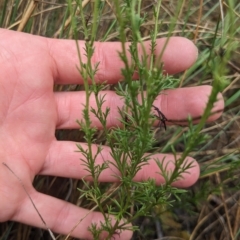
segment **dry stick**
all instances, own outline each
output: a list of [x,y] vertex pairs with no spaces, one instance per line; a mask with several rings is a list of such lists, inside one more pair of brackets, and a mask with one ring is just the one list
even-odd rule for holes
[[[220,186],[221,197],[222,199],[224,210],[226,215],[226,219],[229,232],[229,234],[231,238],[231,240],[234,240],[233,231],[231,225],[230,218],[228,212],[229,212],[227,206],[225,199],[225,197],[224,192],[222,186]],[[216,179],[218,184],[220,185],[221,181],[219,173],[217,171],[216,175]]]
[[44,225],[48,231],[53,240],[57,240],[56,239],[53,234],[51,230],[49,229],[47,225],[37,208],[28,192],[23,182],[22,181],[9,166],[4,162],[1,163],[16,177],[22,186],[25,192],[29,198],[32,204],[39,216]]
[[194,38],[193,42],[196,43],[198,35],[198,32],[202,16],[203,2],[203,0],[201,0],[200,3],[199,13],[197,21],[197,24],[194,36]]
[[224,16],[223,5],[223,1],[221,0],[219,0],[220,12],[222,24],[222,27],[221,32],[222,36],[221,36],[223,39],[224,31]]
[[[196,28],[194,33],[194,37],[193,41],[195,45],[196,44],[198,35],[199,33],[199,28],[202,16],[203,0],[201,0],[200,3],[199,13],[196,25]],[[181,88],[183,84],[183,82],[185,79],[187,72],[187,70],[185,70],[182,77],[181,77],[179,85],[179,88]]]
[[31,16],[34,10],[37,5],[37,4],[34,0],[32,1],[31,1],[26,11],[23,16],[17,29],[17,31],[22,31],[24,28],[27,22]]
[[[193,230],[189,239],[189,240],[193,240],[197,238],[196,237],[197,233],[203,224],[207,222],[206,221],[210,219],[210,216],[211,218],[213,214],[217,214],[215,213],[220,210],[221,207],[223,207],[223,203],[220,204],[220,205],[213,209],[213,211],[209,213],[201,219],[199,219],[197,224]],[[240,194],[240,191],[237,192],[232,196],[227,199],[226,198],[225,204],[233,204],[237,201],[235,199],[239,198]]]
[[236,217],[234,223],[233,232],[234,236],[237,236],[237,233],[239,229],[240,217],[240,209],[239,200],[237,206]]
[[97,209],[98,206],[97,205],[95,206],[91,209],[90,208],[89,212],[84,215],[75,225],[68,234],[64,240],[68,240],[73,231],[77,228],[80,223],[91,213],[96,209]]
[[[71,234],[79,225],[87,216],[95,210],[96,210],[98,206],[96,204],[94,207],[89,210],[89,212],[84,215],[75,225],[68,234],[64,240],[68,240]],[[110,189],[112,189],[112,193],[111,191],[108,196],[105,196],[107,197],[100,202],[102,203],[108,199],[119,189],[120,185],[117,185],[115,189],[114,187]]]

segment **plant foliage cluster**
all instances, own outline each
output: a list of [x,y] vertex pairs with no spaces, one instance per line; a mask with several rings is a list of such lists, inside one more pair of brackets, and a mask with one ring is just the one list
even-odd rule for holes
[[[115,234],[129,227],[128,223],[136,223],[141,216],[150,217],[157,223],[161,222],[163,231],[168,232],[164,226],[167,213],[183,211],[191,216],[199,215],[199,220],[194,222],[196,226],[190,226],[187,231],[193,233],[184,239],[203,239],[203,235],[212,232],[220,240],[224,234],[215,228],[221,218],[213,219],[218,213],[226,220],[223,230],[228,233],[229,239],[239,236],[238,223],[231,211],[240,212],[239,203],[239,185],[236,180],[239,176],[239,142],[234,134],[239,132],[239,44],[240,40],[239,15],[240,4],[235,1],[196,1],[192,0],[170,1],[117,0],[93,1],[85,0],[33,1],[5,0],[0,3],[0,21],[1,27],[57,38],[84,39],[85,43],[84,53],[87,60],[81,59],[80,50],[76,40],[79,56],[78,70],[84,80],[84,86],[55,86],[55,91],[76,90],[82,89],[87,92],[83,113],[84,119],[78,122],[82,137],[79,141],[85,141],[87,148],[79,144],[77,149],[81,153],[83,166],[92,178],[92,182],[87,182],[87,177],[80,182],[67,181],[59,189],[59,196],[93,210],[101,211],[106,221],[97,226],[92,224],[89,229],[97,240],[103,231],[108,231],[109,239]],[[164,131],[164,125],[153,106],[154,99],[166,89],[196,85],[211,84],[213,89],[203,115],[198,125],[193,125],[193,119],[189,118],[188,128],[170,126]],[[197,63],[182,75],[172,77],[164,74],[161,60],[164,49],[160,55],[155,54],[157,38],[165,36],[167,40],[174,35],[183,36],[193,40],[198,46],[200,53]],[[121,84],[110,86],[104,83],[100,84],[96,79],[99,63],[93,65],[94,41],[121,41],[119,56],[123,64]],[[164,177],[166,183],[157,187],[153,178],[141,183],[134,182],[134,177],[156,152],[173,154],[174,171],[168,171],[164,159],[154,159],[158,164],[156,171]],[[201,165],[201,179],[199,185],[190,191],[175,189],[172,184],[191,168],[191,163],[183,164],[188,155],[195,157]],[[103,108],[105,101],[104,89],[114,88],[124,103],[124,108],[118,109],[120,126],[111,129],[107,128],[107,121],[111,108]],[[202,130],[220,91],[226,95],[226,113],[220,122]],[[99,175],[107,168],[114,169],[112,174],[116,177],[118,184],[103,184],[99,182]],[[53,187],[58,181],[54,178],[37,178],[35,184],[37,188],[46,189],[50,180]],[[105,160],[101,166],[96,163],[97,158],[102,158],[103,144],[109,146],[109,154],[114,161]],[[1,238],[6,239],[15,232],[12,222],[3,226],[5,234]],[[99,129],[93,128],[90,115],[94,115],[101,124],[101,135]],[[153,233],[138,231],[140,237],[147,239],[162,235]],[[31,228],[26,226],[22,239],[30,239]],[[59,131],[57,137],[71,139],[73,135]],[[116,216],[116,224],[111,226],[109,214]],[[90,108],[90,99],[93,95],[97,108]],[[144,40],[150,40],[149,50],[144,48]],[[93,151],[92,145],[98,143],[97,151]],[[72,192],[71,198],[67,192],[69,186]],[[137,71],[138,80],[132,80]],[[158,122],[157,129],[152,126]],[[131,230],[140,230],[135,226]],[[77,187],[80,192],[74,192]],[[204,206],[203,200],[208,201]],[[209,217],[211,223],[206,222]],[[233,192],[229,193],[231,187]]]

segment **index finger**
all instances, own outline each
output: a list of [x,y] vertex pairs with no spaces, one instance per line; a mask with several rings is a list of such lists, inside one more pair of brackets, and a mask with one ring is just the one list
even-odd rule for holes
[[[68,40],[48,39],[50,55],[52,56],[54,65],[57,71],[57,75],[55,78],[55,82],[59,84],[82,84],[83,80],[77,68],[79,66],[79,62],[76,44],[75,40]],[[93,66],[99,62],[98,70],[95,76],[96,82],[101,82],[105,81],[110,84],[118,82],[122,78],[121,71],[124,65],[119,56],[119,52],[121,52],[121,42],[95,42],[94,48],[95,47],[93,56],[91,60]],[[197,49],[191,41],[185,38],[179,37],[170,38],[164,51],[161,59],[164,64],[163,69],[169,74],[177,73],[185,70],[191,66],[196,60],[198,53]],[[167,40],[166,38],[157,39],[157,44],[155,53],[158,57],[162,52]],[[87,59],[85,49],[85,41],[78,41],[81,57],[83,62],[86,63]],[[150,54],[150,41],[144,42],[145,49],[147,54]],[[139,54],[143,55],[141,46],[139,44]],[[129,59],[131,59],[129,51],[128,54]],[[127,45],[125,49],[129,49]],[[128,46],[131,43],[127,43]]]

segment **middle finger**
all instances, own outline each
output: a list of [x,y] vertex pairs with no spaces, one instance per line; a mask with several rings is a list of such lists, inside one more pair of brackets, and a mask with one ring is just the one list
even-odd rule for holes
[[[200,117],[203,113],[207,103],[212,88],[209,86],[200,86],[196,87],[182,88],[164,91],[155,99],[154,103],[165,116],[172,121],[181,122],[183,125],[188,123],[188,117],[190,114],[193,119]],[[58,118],[56,125],[56,128],[61,129],[71,129],[80,128],[76,120],[83,120],[83,114],[84,106],[86,99],[86,94],[85,90],[80,92],[59,92],[55,93],[55,98],[57,106]],[[122,109],[124,102],[123,98],[118,95],[113,91],[102,91],[99,95],[104,97],[104,102],[101,109],[104,113],[108,107],[110,110],[107,120],[107,128],[115,127],[120,125],[120,115],[118,109]],[[222,95],[220,94],[212,112],[216,112],[208,120],[212,121],[218,118],[221,114],[224,107],[224,103]],[[93,127],[100,129],[102,128],[101,123],[91,111],[90,116]],[[97,111],[97,106],[94,94],[90,95],[90,107]]]

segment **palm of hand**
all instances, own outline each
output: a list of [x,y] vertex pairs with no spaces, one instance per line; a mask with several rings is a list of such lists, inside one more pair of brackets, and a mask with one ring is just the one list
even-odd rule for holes
[[[44,167],[45,160],[51,147],[51,143],[56,139],[54,135],[57,121],[57,109],[53,92],[53,69],[51,69],[53,60],[49,54],[45,52],[47,42],[37,42],[37,39],[29,38],[28,46],[31,46],[22,51],[21,47],[26,47],[26,38],[18,38],[17,41],[19,45],[17,45],[13,34],[10,38],[12,42],[1,42],[1,46],[2,52],[0,61],[2,69],[0,79],[2,85],[0,114],[1,124],[0,130],[2,138],[0,144],[0,149],[5,152],[4,155],[0,154],[2,161],[8,165],[27,186],[26,187],[30,194],[35,192],[31,184],[36,174],[39,174]],[[22,213],[22,206],[29,203],[29,199],[21,186],[20,188],[18,180],[1,166],[0,171],[1,178],[0,187],[1,194],[0,213],[0,221],[5,221],[11,218],[18,219]],[[8,204],[11,208],[5,208]],[[6,46],[10,44],[11,48]]]

